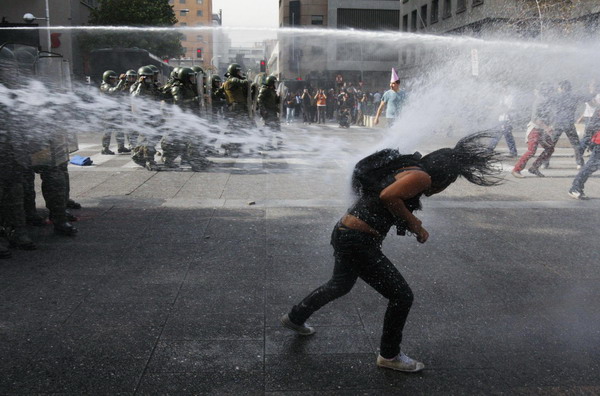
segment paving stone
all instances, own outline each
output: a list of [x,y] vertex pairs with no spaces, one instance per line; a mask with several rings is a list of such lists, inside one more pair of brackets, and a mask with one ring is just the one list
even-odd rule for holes
[[159,341],[148,367],[148,373],[174,373],[201,372],[205,370],[212,370],[224,372],[233,372],[238,370],[259,372],[263,372],[264,360],[262,341],[250,340],[191,340],[187,341],[173,340]]

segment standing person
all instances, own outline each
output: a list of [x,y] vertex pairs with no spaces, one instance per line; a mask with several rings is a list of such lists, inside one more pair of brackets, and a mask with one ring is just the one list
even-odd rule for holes
[[[585,106],[584,111],[580,118],[578,119],[577,123],[583,122],[585,126],[584,135],[581,140],[580,145],[580,153],[582,157],[588,148],[590,144],[591,138],[595,131],[589,128],[590,124],[589,122],[596,110],[596,109],[600,107],[600,94],[594,94],[592,99],[585,102]],[[590,92],[595,92],[595,84],[590,85]]]
[[539,177],[545,177],[539,170],[539,167],[548,160],[554,151],[554,143],[552,139],[553,132],[551,127],[552,117],[552,86],[547,83],[542,83],[535,93],[536,96],[532,110],[532,117],[528,127],[527,143],[528,149],[514,166],[512,173],[514,177],[521,178],[526,177],[520,173],[525,167],[530,158],[535,155],[538,145],[542,146],[544,150],[528,170],[531,173]]
[[327,120],[331,120],[334,118],[334,114],[336,106],[336,97],[335,92],[333,89],[329,89],[329,90],[326,96],[327,96],[326,103],[326,116]]
[[295,118],[300,118],[300,117],[302,114],[302,95],[300,91],[297,91],[295,96],[294,115]]
[[589,121],[589,129],[593,131],[589,144],[592,152],[587,162],[585,163],[576,176],[568,193],[572,197],[576,199],[588,199],[584,192],[584,186],[589,177],[600,168],[600,108],[595,110],[594,114]]
[[311,115],[311,111],[312,99],[310,94],[307,88],[305,88],[301,97],[302,109],[303,120],[304,124],[309,124],[309,126],[312,122]]
[[323,89],[319,89],[317,93],[314,98],[317,108],[317,123],[320,124],[325,124],[327,104],[327,95],[325,94]]
[[507,92],[503,96],[500,103],[500,113],[498,118],[499,124],[498,130],[492,138],[488,147],[490,150],[494,150],[502,137],[505,138],[509,151],[509,156],[512,158],[517,157],[517,150],[515,140],[512,132],[513,128],[514,100],[514,96]]
[[144,131],[133,150],[132,161],[137,164],[151,171],[157,171],[158,167],[155,160],[156,150],[156,145],[160,137],[157,133],[158,129],[163,123],[162,117],[158,111],[153,106],[152,100],[159,100],[161,96],[154,81],[154,71],[147,66],[143,66],[138,69],[138,80],[130,87],[130,93],[133,99],[140,98],[136,100],[132,100],[132,110],[135,119]]
[[359,277],[388,300],[387,310],[385,314],[377,366],[407,372],[416,372],[424,369],[424,364],[407,356],[401,348],[403,329],[413,301],[413,293],[407,282],[395,266],[381,251],[382,242],[392,225],[396,225],[399,234],[404,234],[408,231],[415,235],[419,243],[425,243],[429,236],[421,221],[412,212],[421,208],[420,200],[423,195],[427,197],[442,192],[460,176],[477,185],[488,186],[500,183],[500,179],[492,177],[500,171],[494,168],[498,161],[497,153],[489,150],[478,140],[489,136],[484,134],[475,134],[461,139],[454,148],[443,148],[423,157],[418,153],[411,155],[401,155],[395,150],[384,150],[362,160],[355,167],[352,184],[356,197],[355,202],[335,226],[331,238],[335,261],[332,278],[312,292],[281,318],[282,325],[302,335],[307,336],[314,334],[316,330],[305,323],[312,314],[330,302],[348,293]]
[[387,127],[390,128],[398,116],[406,100],[406,92],[400,89],[400,80],[394,68],[392,68],[392,72],[390,84],[390,90],[386,91],[383,95],[375,117],[374,123],[376,126],[379,122],[379,119],[385,108],[385,117],[387,121]]
[[[115,132],[115,138],[117,141],[119,153],[128,153],[132,151],[124,146],[124,141],[125,143],[124,133],[120,126],[116,124],[121,122],[119,115],[120,115],[121,109],[119,108],[117,112],[118,116],[107,115],[105,126],[107,130],[104,134],[102,140],[102,149],[101,154],[106,155],[114,155],[115,153],[109,149],[113,129]],[[103,94],[115,97],[122,94],[123,90],[127,83],[126,74],[122,74],[118,77],[116,72],[112,70],[106,70],[103,74],[103,81],[100,87],[100,90]]]
[[293,123],[294,113],[295,101],[295,97],[292,93],[288,92],[286,96],[285,102],[286,110],[286,125],[291,125],[289,124]]
[[555,146],[563,132],[567,137],[574,151],[577,168],[578,170],[583,166],[584,162],[582,154],[580,150],[580,144],[575,125],[575,115],[578,105],[583,99],[580,95],[573,95],[571,83],[567,80],[559,81],[557,94],[553,97],[553,109],[554,113],[553,122],[553,129],[554,133],[552,137]]
[[[280,121],[280,97],[277,92],[276,88],[277,78],[274,76],[269,76],[265,79],[258,95],[258,105],[260,114],[264,121],[266,127],[271,130],[277,140],[277,145],[281,147],[282,141],[280,134],[281,130]],[[275,148],[271,142],[272,138],[269,134],[267,148],[271,149]]]

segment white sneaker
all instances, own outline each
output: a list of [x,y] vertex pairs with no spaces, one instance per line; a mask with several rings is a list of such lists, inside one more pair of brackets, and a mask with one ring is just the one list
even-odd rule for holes
[[568,194],[573,198],[580,200],[585,200],[589,198],[582,192],[574,190],[569,190]]
[[379,354],[377,360],[377,366],[381,367],[404,372],[418,372],[424,369],[424,364],[413,359],[401,352],[399,355],[392,359],[385,359]]
[[283,326],[296,332],[300,335],[305,336],[309,336],[314,334],[315,332],[314,328],[307,325],[306,324],[298,325],[292,322],[289,318],[288,314],[283,315],[280,320],[280,321]]

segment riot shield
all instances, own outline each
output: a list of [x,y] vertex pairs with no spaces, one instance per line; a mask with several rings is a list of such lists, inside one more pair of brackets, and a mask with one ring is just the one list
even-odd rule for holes
[[199,72],[196,76],[197,91],[198,95],[199,112],[201,116],[204,116],[206,111],[205,101],[204,78],[205,75],[203,73]]

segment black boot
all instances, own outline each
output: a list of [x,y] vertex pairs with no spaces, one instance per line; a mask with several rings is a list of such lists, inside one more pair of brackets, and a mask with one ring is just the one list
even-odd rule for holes
[[66,205],[67,208],[70,209],[80,209],[82,208],[81,204],[77,202],[72,199],[68,199]]
[[107,147],[105,147],[101,152],[101,154],[106,155],[113,155],[116,154]]
[[30,238],[25,228],[23,227],[17,227],[10,233],[9,238],[9,242],[10,246],[17,249],[26,250],[35,250],[36,246]]
[[65,223],[55,223],[54,226],[54,232],[59,235],[69,236],[73,236],[79,231],[73,225],[68,222],[63,222]]
[[118,148],[118,153],[130,153],[131,151],[132,150],[124,146],[122,146]]

